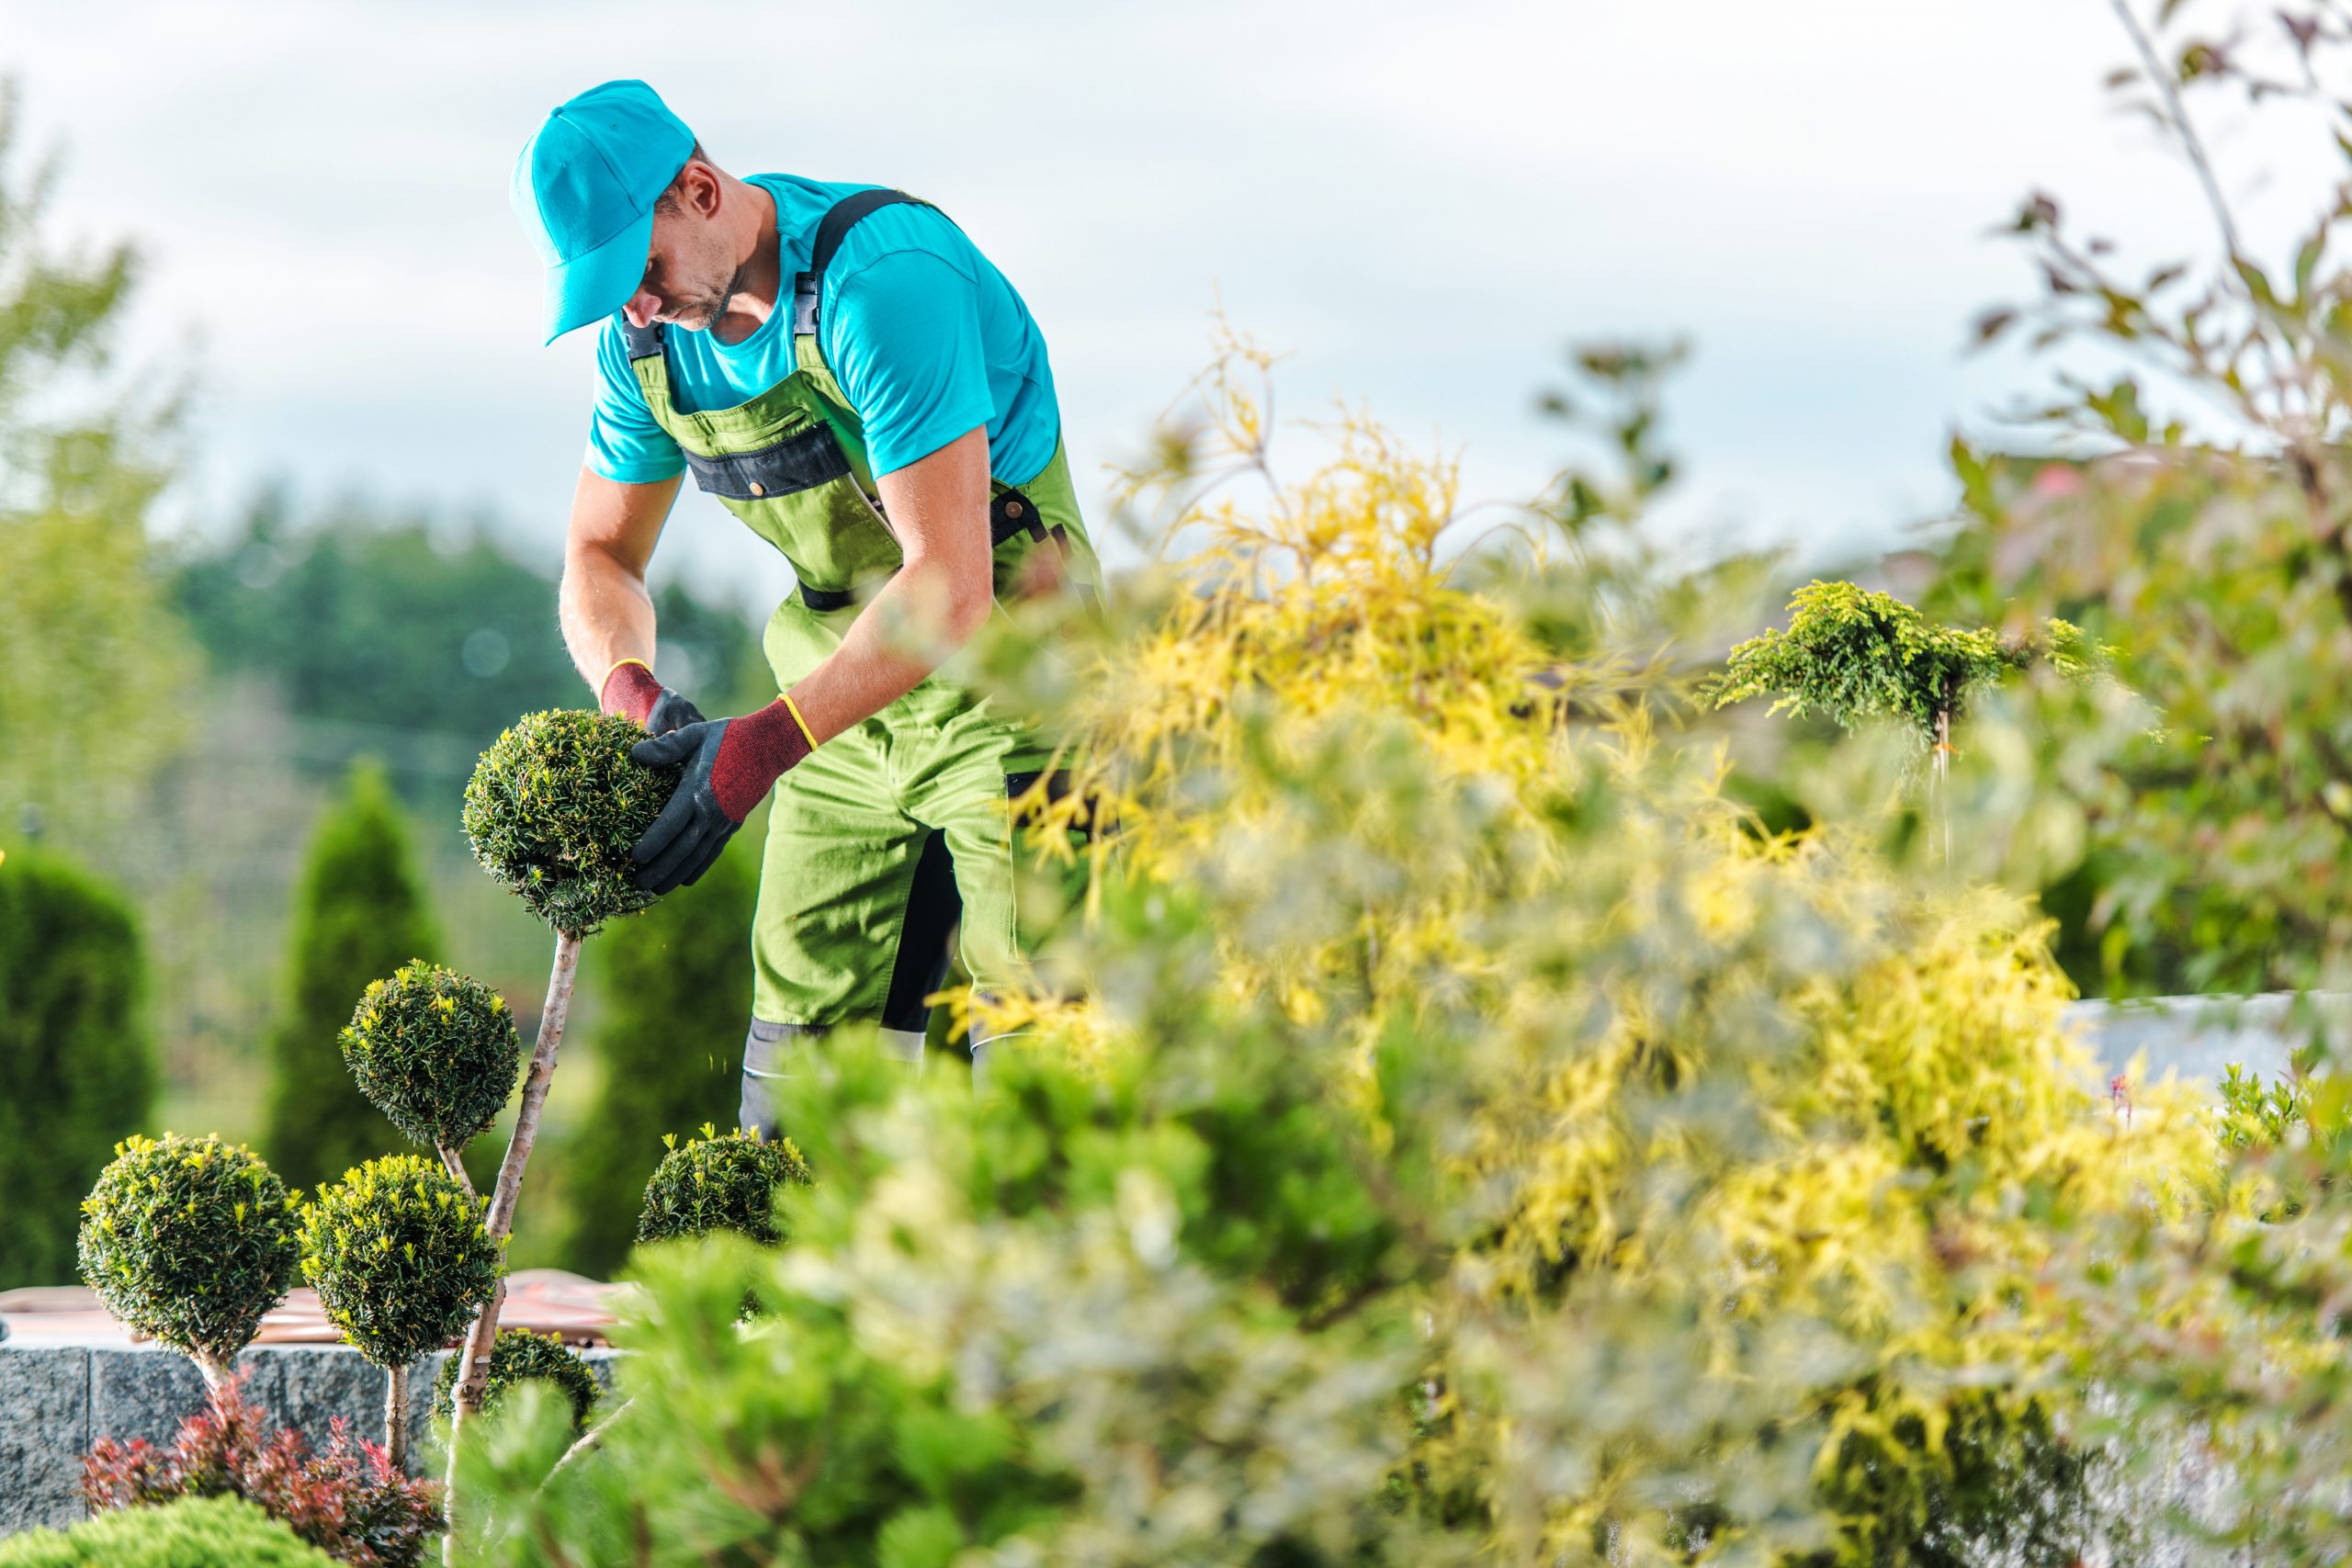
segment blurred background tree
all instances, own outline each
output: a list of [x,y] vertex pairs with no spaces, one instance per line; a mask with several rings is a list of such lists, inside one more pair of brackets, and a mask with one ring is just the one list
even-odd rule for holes
[[0,842],[47,831],[100,842],[135,811],[146,784],[186,728],[194,664],[166,597],[146,527],[150,506],[177,468],[179,420],[173,371],[117,365],[118,344],[139,269],[129,244],[58,250],[40,234],[42,213],[59,171],[55,158],[30,158],[20,144],[19,99],[14,82],[0,79]]
[[561,1254],[563,1266],[603,1278],[618,1269],[632,1246],[648,1180],[663,1155],[662,1137],[706,1124],[734,1127],[740,1105],[740,1069],[753,980],[750,939],[762,840],[750,831],[740,834],[696,885],[677,890],[628,924],[627,940],[609,942],[595,953],[592,981],[601,1006],[582,1044],[595,1066],[599,1089],[553,1164],[551,1180],[563,1190],[571,1227]]
[[121,896],[49,853],[21,849],[0,862],[0,1290],[73,1279],[79,1205],[119,1138],[147,1126],[157,1078],[146,1003],[146,970],[136,918]]
[[270,1078],[262,1151],[285,1180],[305,1190],[338,1179],[349,1168],[387,1154],[411,1152],[413,1146],[361,1095],[344,1060],[338,1039],[368,986],[413,959],[437,961],[440,944],[413,863],[407,831],[379,764],[364,760],[350,768],[342,795],[313,832],[294,919],[284,1012],[270,1036]]

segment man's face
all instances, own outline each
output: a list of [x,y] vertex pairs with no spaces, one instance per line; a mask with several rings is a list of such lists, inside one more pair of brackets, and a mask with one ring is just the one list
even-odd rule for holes
[[692,201],[666,200],[656,209],[646,271],[637,292],[623,308],[632,324],[642,327],[657,321],[692,331],[706,331],[723,316],[738,285],[738,268],[715,214],[705,213]]

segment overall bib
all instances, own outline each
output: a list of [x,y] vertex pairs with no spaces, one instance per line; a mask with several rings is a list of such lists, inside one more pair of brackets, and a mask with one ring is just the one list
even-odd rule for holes
[[[782,776],[773,795],[754,926],[755,994],[744,1063],[743,1125],[776,1130],[770,1084],[818,1032],[849,1021],[877,1021],[894,1053],[919,1062],[930,1010],[922,999],[944,984],[952,931],[973,982],[982,989],[1015,987],[1023,966],[1013,827],[1007,802],[1048,764],[1055,742],[1034,720],[936,672],[881,712],[831,739]],[[878,208],[916,198],[881,188],[855,193],[830,209],[818,227],[808,271],[797,275],[791,309],[797,369],[768,391],[729,409],[684,412],[673,400],[661,327],[624,327],[628,355],[653,420],[678,443],[695,482],[787,558],[799,583],[766,626],[763,648],[780,688],[788,690],[836,649],[864,601],[903,560],[871,473],[860,421],[821,356],[817,332],[826,269],[850,227]],[[996,588],[1001,597],[1032,577],[1034,550],[1057,551],[1055,580],[1081,594],[1097,592],[1099,575],[1060,444],[1044,471],[1016,486],[992,475],[989,515]]]

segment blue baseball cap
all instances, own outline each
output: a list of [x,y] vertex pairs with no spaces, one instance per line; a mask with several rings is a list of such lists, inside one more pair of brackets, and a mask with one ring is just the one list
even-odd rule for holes
[[539,249],[547,268],[545,308],[546,342],[616,312],[636,292],[647,268],[655,202],[688,160],[696,139],[645,82],[621,79],[602,84],[557,107],[520,152],[514,172],[510,197],[517,216]]

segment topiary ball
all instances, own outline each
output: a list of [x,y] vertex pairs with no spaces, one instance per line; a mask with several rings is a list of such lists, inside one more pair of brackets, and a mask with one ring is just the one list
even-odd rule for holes
[[525,716],[482,754],[466,791],[461,819],[478,861],[493,877],[522,898],[534,914],[560,931],[590,935],[607,919],[649,907],[657,897],[637,887],[630,851],[655,819],[683,773],[683,767],[646,770],[630,761],[629,749],[647,736],[635,720],[582,711],[555,710]]
[[430,1147],[459,1149],[490,1126],[513,1093],[522,1048],[512,1013],[500,995],[468,976],[414,960],[389,978],[370,982],[340,1039],[345,1060],[362,1093],[405,1135]]
[[193,1356],[211,1372],[222,1370],[256,1334],[263,1315],[277,1304],[297,1280],[299,1206],[282,1181],[257,1156],[242,1146],[166,1134],[160,1141],[135,1135],[120,1144],[83,1205],[77,1248],[82,1276],[111,1314],[136,1330]]
[[484,1201],[468,1195],[438,1165],[415,1156],[390,1156],[346,1172],[341,1181],[321,1189],[304,1214],[300,1236],[302,1273],[318,1291],[326,1316],[370,1362],[389,1368],[403,1365],[464,1331],[503,1273],[502,1247],[486,1232]]
[[812,1185],[813,1178],[797,1148],[788,1138],[767,1143],[755,1128],[717,1135],[707,1122],[703,1136],[679,1146],[673,1135],[664,1136],[667,1152],[648,1184],[637,1239],[642,1242],[704,1235],[715,1230],[732,1230],[767,1246],[786,1239],[775,1213],[774,1191],[781,1184]]
[[[554,1385],[573,1405],[575,1429],[583,1427],[601,1391],[585,1359],[553,1333],[542,1335],[524,1328],[502,1328],[496,1335],[481,1406],[487,1411],[506,1390],[528,1379],[541,1379]],[[447,1419],[454,1418],[454,1388],[462,1357],[453,1353],[444,1363],[436,1383],[433,1407],[435,1415]]]

